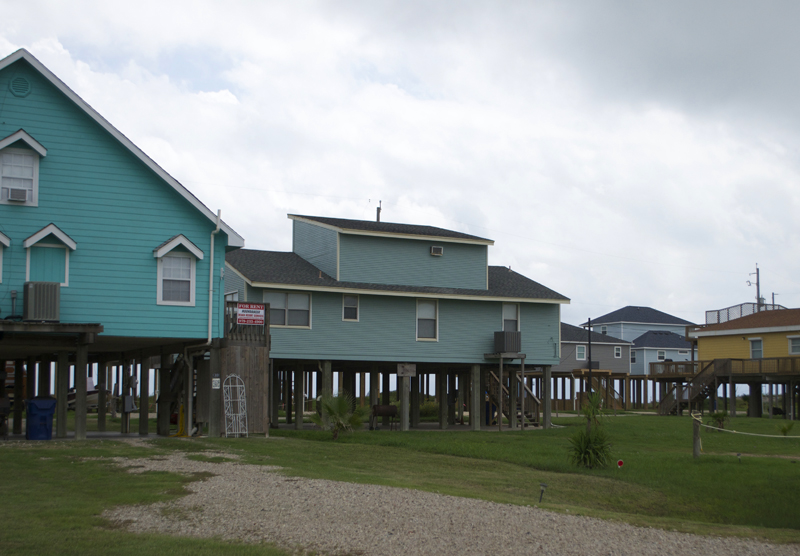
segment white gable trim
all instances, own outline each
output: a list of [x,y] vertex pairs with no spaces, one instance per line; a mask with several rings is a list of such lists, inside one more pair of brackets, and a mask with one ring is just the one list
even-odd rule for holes
[[[125,136],[82,99],[28,51],[24,49],[20,49],[0,61],[0,71],[21,59],[25,60],[87,114],[127,148],[162,179],[172,187],[213,223],[217,224],[217,216],[187,189],[171,176]],[[224,222],[220,222],[220,227],[228,237],[228,246],[237,248],[244,247],[244,239]]]
[[9,247],[10,245],[10,238],[2,233],[1,231],[0,234],[0,245],[4,246],[5,247]]
[[51,234],[55,236],[65,245],[71,250],[75,250],[77,246],[76,242],[54,224],[51,223],[26,239],[24,240],[23,245],[26,248],[33,246],[45,237]]
[[186,249],[199,260],[204,259],[204,253],[196,245],[183,235],[182,234],[173,238],[169,241],[155,249],[153,252],[155,258],[161,258],[179,246],[183,246]]
[[27,144],[32,149],[38,153],[41,157],[45,157],[47,153],[47,149],[42,146],[42,145],[26,132],[22,128],[16,132],[1,140],[0,141],[0,150],[1,150],[20,140]]

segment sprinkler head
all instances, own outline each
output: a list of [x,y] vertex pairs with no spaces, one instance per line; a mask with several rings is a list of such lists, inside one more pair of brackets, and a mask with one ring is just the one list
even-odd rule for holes
[[541,503],[543,496],[544,493],[548,485],[544,483],[540,483],[540,489],[541,487],[539,503]]

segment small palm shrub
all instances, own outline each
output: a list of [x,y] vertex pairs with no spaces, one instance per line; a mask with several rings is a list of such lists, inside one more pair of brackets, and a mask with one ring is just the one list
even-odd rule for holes
[[611,461],[611,444],[608,435],[602,427],[598,426],[594,426],[589,431],[580,429],[569,439],[570,447],[568,452],[570,461],[574,464],[580,467],[593,468],[599,468],[606,467]]
[[794,421],[791,421],[778,427],[783,436],[788,436],[789,433],[792,429],[794,425]]
[[349,432],[361,427],[370,410],[366,407],[356,406],[354,409],[354,398],[349,395],[346,394],[334,397],[323,397],[321,401],[321,410],[320,414],[315,414],[310,417],[311,421],[318,425],[324,430],[331,430],[334,440],[338,439],[340,433],[345,432]]

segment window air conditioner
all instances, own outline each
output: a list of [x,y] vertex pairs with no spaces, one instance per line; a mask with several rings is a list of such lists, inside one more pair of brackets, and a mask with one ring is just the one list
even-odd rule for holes
[[441,246],[431,246],[430,250],[430,254],[433,256],[443,256],[443,247]]
[[60,284],[57,282],[27,282],[24,284],[23,315],[23,320],[28,321],[36,321],[59,322],[60,318]]
[[8,190],[8,200],[10,201],[27,202],[28,189],[10,188]]

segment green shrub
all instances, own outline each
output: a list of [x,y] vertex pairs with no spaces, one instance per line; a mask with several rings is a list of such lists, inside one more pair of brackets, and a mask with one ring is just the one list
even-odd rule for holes
[[420,405],[420,418],[433,418],[438,417],[439,413],[439,407],[438,403],[434,400],[428,400]]
[[310,417],[311,421],[318,425],[324,430],[331,430],[334,440],[338,439],[340,432],[350,432],[361,427],[365,418],[369,415],[370,408],[359,406],[354,407],[354,398],[347,394],[334,397],[323,397],[321,401],[321,414],[315,414]]
[[716,412],[708,413],[707,423],[711,426],[715,427],[719,429],[724,429],[726,424],[729,422],[729,417],[727,411],[720,411]]
[[588,468],[605,467],[611,462],[611,446],[608,435],[602,427],[594,426],[589,431],[582,429],[578,430],[569,440],[570,445],[569,452],[569,457],[571,462],[576,465]]

